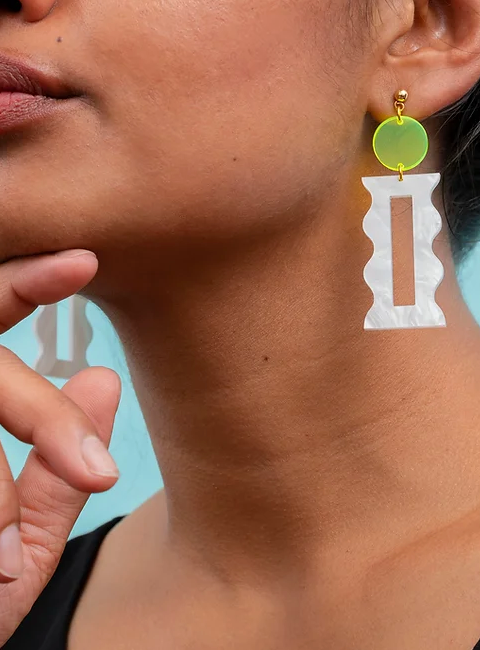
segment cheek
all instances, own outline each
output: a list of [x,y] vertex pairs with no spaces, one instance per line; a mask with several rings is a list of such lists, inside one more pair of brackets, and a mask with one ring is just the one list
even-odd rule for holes
[[[353,137],[345,126],[359,121],[349,119],[353,110],[337,90],[342,87],[351,88],[355,70],[339,60],[330,29],[314,30],[308,13],[310,5],[326,5],[328,0],[124,0],[107,0],[94,6],[93,0],[80,0],[76,6],[79,29],[63,44],[72,43],[70,61],[80,61],[77,77],[84,75],[86,92],[93,97],[94,107],[85,108],[69,123],[68,130],[49,150],[49,175],[34,175],[22,163],[29,186],[29,201],[50,217],[48,233],[35,220],[35,240],[48,250],[71,245],[111,249],[120,244],[142,250],[163,237],[171,243],[174,232],[181,238],[187,233],[208,238],[234,237],[260,229],[281,227],[287,219],[295,219],[295,206],[316,200],[335,179],[345,154],[345,140]],[[8,191],[12,215],[20,211],[21,198],[17,172]],[[38,142],[38,151],[45,151],[46,143]]]
[[[117,141],[117,154],[131,159],[133,175],[139,169],[150,174],[157,170],[163,190],[186,197],[215,188],[215,196],[226,195],[231,181],[240,192],[243,182],[252,190],[252,183],[263,185],[266,177],[287,191],[306,167],[313,172],[312,161],[322,139],[322,150],[335,151],[335,122],[339,122],[339,106],[333,61],[326,34],[310,31],[308,10],[312,0],[277,2],[269,0],[165,0],[138,8],[138,0],[130,0],[113,13],[103,42],[100,33],[88,44],[102,79],[101,108],[107,116],[104,125],[111,141]],[[323,75],[318,60],[327,67]]]

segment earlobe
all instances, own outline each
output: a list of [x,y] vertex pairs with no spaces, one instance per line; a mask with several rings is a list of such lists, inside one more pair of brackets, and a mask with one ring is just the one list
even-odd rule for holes
[[390,45],[386,51],[381,64],[373,76],[372,81],[369,111],[377,121],[382,121],[391,109],[392,96],[396,89],[404,88],[410,93],[409,106],[410,115],[420,120],[431,116],[462,98],[475,84],[480,77],[480,0],[452,0],[448,3],[443,0],[426,1],[420,0],[416,4],[415,18],[409,31],[398,36]]

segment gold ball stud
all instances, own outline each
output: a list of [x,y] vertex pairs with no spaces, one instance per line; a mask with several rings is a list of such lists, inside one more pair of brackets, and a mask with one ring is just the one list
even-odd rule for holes
[[408,92],[405,90],[400,90],[396,92],[395,97],[396,101],[401,102],[399,103],[404,103],[407,101],[408,97]]

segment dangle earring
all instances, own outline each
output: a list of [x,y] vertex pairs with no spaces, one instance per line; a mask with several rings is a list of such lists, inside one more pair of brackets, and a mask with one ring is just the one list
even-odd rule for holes
[[[372,204],[363,221],[363,229],[374,245],[374,252],[364,269],[364,278],[373,293],[374,302],[365,319],[364,328],[380,330],[412,328],[446,327],[445,315],[435,301],[435,293],[444,276],[444,266],[432,250],[433,241],[442,229],[442,219],[432,202],[432,194],[441,179],[440,173],[407,175],[403,173],[418,166],[424,159],[428,150],[428,136],[422,124],[415,119],[402,115],[409,95],[403,90],[396,93],[394,104],[396,115],[387,119],[378,126],[373,138],[373,149],[378,160],[388,169],[396,171],[398,175],[362,178],[362,182],[372,197]],[[393,283],[393,262],[391,208],[392,198],[412,198],[415,290],[415,305],[394,306]]]

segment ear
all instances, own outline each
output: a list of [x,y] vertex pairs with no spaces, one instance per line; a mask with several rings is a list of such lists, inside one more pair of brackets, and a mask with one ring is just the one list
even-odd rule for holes
[[427,118],[463,97],[480,78],[480,0],[398,0],[394,3],[384,3],[384,12],[390,12],[389,16],[381,15],[381,24],[376,28],[380,39],[384,38],[379,64],[371,78],[368,112],[379,122],[394,114],[393,97],[397,90],[406,89],[409,95],[405,113],[420,120]]

